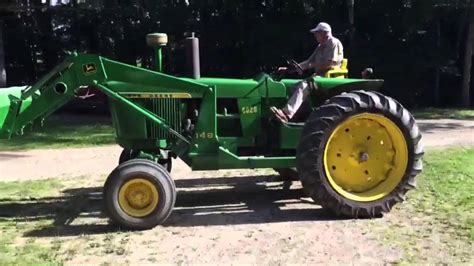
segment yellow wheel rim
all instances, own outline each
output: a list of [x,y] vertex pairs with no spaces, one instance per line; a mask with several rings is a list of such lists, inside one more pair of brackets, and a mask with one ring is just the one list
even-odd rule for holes
[[145,179],[141,178],[135,178],[130,180],[123,184],[119,191],[119,204],[122,210],[127,214],[134,217],[143,217],[150,214],[157,208],[159,200],[159,196],[157,188],[149,181]]
[[331,186],[341,195],[351,200],[363,202],[374,201],[382,198],[394,190],[404,176],[408,162],[408,152],[406,140],[400,129],[393,121],[382,115],[370,113],[362,113],[348,118],[335,128],[328,140],[324,153],[324,163],[326,175]]

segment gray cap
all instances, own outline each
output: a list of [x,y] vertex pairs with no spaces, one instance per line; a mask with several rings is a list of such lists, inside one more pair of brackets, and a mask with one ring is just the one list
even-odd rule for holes
[[316,27],[310,30],[310,32],[314,33],[315,32],[322,31],[331,33],[331,28],[329,24],[324,22],[320,22]]

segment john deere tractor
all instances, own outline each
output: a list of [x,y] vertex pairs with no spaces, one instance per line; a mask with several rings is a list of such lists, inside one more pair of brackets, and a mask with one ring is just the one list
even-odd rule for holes
[[298,176],[307,194],[323,207],[345,217],[375,217],[390,211],[395,204],[403,201],[407,192],[415,186],[415,177],[422,169],[422,155],[421,136],[414,118],[399,102],[378,92],[383,80],[346,79],[347,69],[332,70],[331,77],[313,77],[314,88],[307,108],[287,123],[277,122],[270,110],[270,106],[282,106],[291,94],[291,89],[300,79],[286,79],[263,73],[252,79],[209,78],[199,77],[177,77],[163,73],[161,63],[161,47],[167,43],[165,34],[150,34],[147,42],[156,48],[156,68],[152,70],[117,62],[97,55],[85,54],[72,54],[33,85],[23,89],[0,89],[0,136],[9,139],[29,124],[42,121],[60,107],[75,98],[82,97],[92,88],[99,90],[107,96],[116,136],[116,141],[123,149],[118,166],[109,175],[103,189],[105,209],[112,221],[121,226],[136,229],[148,229],[164,222],[172,212],[177,194],[174,181],[170,175],[172,159],[178,157],[194,170],[207,170],[249,168],[274,168],[283,174]]

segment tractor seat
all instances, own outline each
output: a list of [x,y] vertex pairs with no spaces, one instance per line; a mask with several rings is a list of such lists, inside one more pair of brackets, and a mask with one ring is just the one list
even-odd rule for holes
[[329,78],[348,78],[348,71],[347,67],[348,63],[348,59],[344,58],[342,61],[341,66],[338,68],[332,69],[326,72],[326,73],[324,76],[324,77]]

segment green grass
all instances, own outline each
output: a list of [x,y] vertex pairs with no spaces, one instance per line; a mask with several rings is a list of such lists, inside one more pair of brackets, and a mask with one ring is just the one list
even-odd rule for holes
[[[16,227],[22,223],[10,222],[2,222],[1,228],[2,234],[0,237],[0,265],[19,265],[42,264],[59,264],[56,260],[55,248],[53,247],[49,248],[35,242],[34,239],[27,243],[18,245],[14,243],[15,239],[19,236],[19,229]],[[30,229],[40,229],[42,225],[38,225]]]
[[111,123],[111,118],[97,117],[85,115],[78,116],[68,115],[61,115],[59,116],[53,116],[46,120],[44,127],[37,125],[32,130],[27,127],[24,131],[24,136],[14,135],[11,140],[0,139],[0,150],[8,151],[47,148],[81,147],[114,144],[115,142],[115,131]]
[[416,119],[466,119],[473,120],[474,118],[474,109],[451,109],[431,108],[424,108],[426,109],[413,110],[413,114]]
[[417,178],[417,188],[408,193],[407,201],[398,205],[386,218],[370,221],[367,229],[375,234],[384,245],[395,246],[403,251],[403,258],[397,263],[420,264],[462,264],[474,262],[472,251],[474,240],[474,199],[473,195],[474,189],[474,148],[450,148],[452,149],[428,151],[424,158],[424,171]]
[[435,221],[456,229],[455,233],[462,237],[468,237],[472,242],[474,239],[474,154],[474,149],[468,149],[459,148],[429,152],[425,158],[425,166],[424,171],[418,180],[418,189],[410,199],[408,203],[417,210],[434,219]]
[[20,239],[26,231],[39,230],[46,226],[50,226],[51,220],[44,219],[40,219],[36,221],[29,221],[29,218],[20,218],[14,214],[21,214],[20,209],[7,209],[10,204],[20,203],[15,200],[23,199],[20,201],[25,203],[25,200],[58,195],[61,185],[60,181],[54,180],[44,180],[40,181],[12,182],[0,182],[0,191],[2,191],[0,198],[0,209],[2,214],[0,217],[0,265],[58,264],[56,259],[58,247],[53,242],[50,246],[39,243],[38,238],[32,238]]
[[[0,235],[0,265],[35,265],[66,264],[80,256],[85,257],[92,256],[90,262],[94,264],[94,257],[99,257],[104,255],[119,256],[127,256],[126,250],[124,246],[128,244],[129,232],[108,232],[107,228],[101,229],[104,221],[100,214],[92,214],[101,202],[87,201],[85,206],[83,192],[71,191],[70,190],[87,189],[92,187],[84,184],[90,182],[89,177],[75,177],[75,178],[14,182],[0,182]],[[81,225],[90,227],[92,234],[88,234],[88,229],[81,229]],[[102,234],[94,230],[105,230]],[[91,219],[98,221],[95,225]],[[99,239],[104,239],[103,243]]]
[[46,179],[48,180],[34,181],[24,181],[4,182],[0,182],[0,189],[1,193],[0,200],[13,200],[27,198],[32,198],[52,196],[53,193],[58,191],[62,184],[56,179]]

